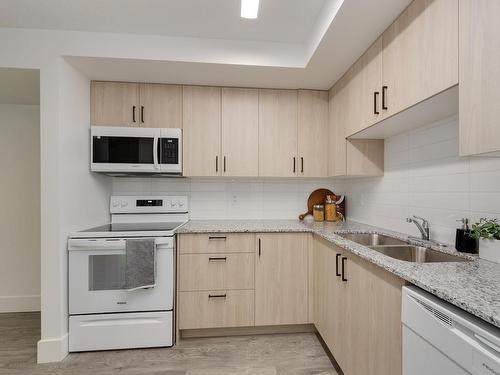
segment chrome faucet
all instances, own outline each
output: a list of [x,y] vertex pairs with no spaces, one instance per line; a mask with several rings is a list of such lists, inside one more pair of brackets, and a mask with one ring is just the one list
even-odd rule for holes
[[407,223],[414,223],[417,227],[419,230],[421,234],[421,239],[426,241],[430,241],[430,233],[429,222],[425,219],[424,218],[413,215],[413,216],[406,219]]

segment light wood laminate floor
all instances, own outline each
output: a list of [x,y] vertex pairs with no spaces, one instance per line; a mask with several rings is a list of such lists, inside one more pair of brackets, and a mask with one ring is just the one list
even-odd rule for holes
[[229,337],[219,338],[186,339],[173,348],[136,350],[109,351],[71,354],[61,363],[36,365],[36,344],[40,336],[40,315],[36,313],[18,313],[16,314],[0,314],[0,375],[11,375],[52,374],[56,375],[65,374],[79,375],[83,374],[102,375],[122,374],[127,375],[137,374],[158,375],[251,375],[255,374],[264,375],[333,375],[337,373],[315,334],[309,333]]

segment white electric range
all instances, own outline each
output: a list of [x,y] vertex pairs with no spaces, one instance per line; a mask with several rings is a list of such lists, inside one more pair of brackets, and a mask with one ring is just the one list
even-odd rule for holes
[[[186,196],[112,196],[110,200],[111,223],[71,234],[68,241],[69,262],[68,266],[69,284],[69,352],[100,350],[170,346],[174,344],[175,248],[175,230],[188,221],[188,204]],[[126,240],[137,238],[151,238],[155,239],[156,255],[156,282],[153,288],[133,290],[125,289]]]

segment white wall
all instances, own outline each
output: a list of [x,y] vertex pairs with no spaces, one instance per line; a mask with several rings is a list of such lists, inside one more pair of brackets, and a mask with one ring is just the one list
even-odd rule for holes
[[0,104],[0,148],[2,156],[0,160],[1,181],[0,186],[0,246],[0,312],[40,311],[40,167],[39,163],[40,153],[40,109],[38,105]]
[[344,188],[342,181],[335,183],[331,180],[269,179],[240,179],[236,180],[226,179],[212,179],[192,178],[188,179],[172,178],[122,178],[114,177],[113,182],[113,194],[120,195],[139,195],[143,194],[160,195],[188,195],[190,204],[190,219],[297,219],[298,215],[307,211],[307,200],[310,193],[319,188],[327,188],[338,194],[342,192]]
[[458,157],[458,118],[452,118],[386,139],[385,146],[385,173],[383,177],[349,180],[347,189],[349,201],[347,216],[351,219],[414,235],[420,235],[415,225],[406,223],[406,217],[415,214],[429,219],[431,226],[431,237],[447,243],[454,243],[455,230],[459,224],[455,221],[465,217],[477,220],[481,217],[500,218],[500,158],[466,157]]

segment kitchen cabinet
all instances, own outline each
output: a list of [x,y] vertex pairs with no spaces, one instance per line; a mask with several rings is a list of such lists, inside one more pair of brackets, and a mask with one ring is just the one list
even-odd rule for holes
[[255,274],[255,322],[256,326],[274,325],[305,324],[309,322],[308,283],[308,263],[310,242],[311,238],[310,234],[298,233],[272,233],[257,235],[257,242]]
[[297,90],[290,90],[259,89],[259,140],[258,144],[259,156],[259,176],[268,177],[293,177],[297,175],[297,105]]
[[140,96],[139,119],[141,127],[156,128],[182,128],[182,86],[178,85],[152,84],[140,84]]
[[382,99],[386,105],[387,109],[382,109],[386,118],[445,90],[458,83],[458,0],[415,0],[407,8],[383,34],[383,85],[387,87],[382,93]]
[[145,84],[117,82],[91,81],[91,124],[95,126],[125,126],[160,128],[182,128],[182,119],[181,105],[182,99],[182,87],[177,85],[153,84]]
[[220,176],[222,171],[221,158],[220,154],[221,150],[221,88],[217,87],[183,86],[183,173],[187,176]]
[[113,82],[91,81],[91,125],[102,126],[139,126],[139,84],[135,83]]
[[394,275],[322,239],[314,237],[314,250],[313,259],[315,276],[314,281],[314,320],[319,332],[346,375],[370,374],[374,375],[401,374],[402,368],[401,335],[401,289],[405,282]]
[[180,330],[195,329],[246,327],[254,325],[254,281],[255,235],[250,233],[210,233],[206,234],[180,234],[178,238],[178,247],[179,251],[178,262],[178,325]]
[[500,127],[498,123],[500,116],[500,108],[498,101],[500,94],[500,24],[498,18],[500,11],[500,2],[496,0],[460,0],[460,33],[459,37],[460,63],[459,92],[460,155],[464,156],[469,155],[488,154],[488,156],[500,156]]
[[382,103],[382,37],[379,37],[372,45],[353,65],[350,69],[348,75],[349,86],[344,111],[346,111],[346,135],[351,135],[374,124],[382,119],[384,115],[382,109],[385,103]]
[[353,69],[351,69],[333,86],[329,93],[329,127],[328,172],[328,176],[375,176],[383,174],[384,162],[384,140],[346,139],[349,132],[346,127],[350,123],[352,123],[352,118],[360,118],[356,115],[351,114],[359,110],[359,107],[353,106],[351,101],[353,88],[351,85],[353,74]]
[[301,177],[326,177],[328,168],[327,149],[328,121],[328,91],[306,90],[298,90],[298,135],[297,139],[298,143],[297,156],[297,175]]
[[222,88],[222,95],[222,175],[227,176],[258,176],[258,171],[259,165],[258,161],[259,123],[259,97],[257,89],[232,88]]

